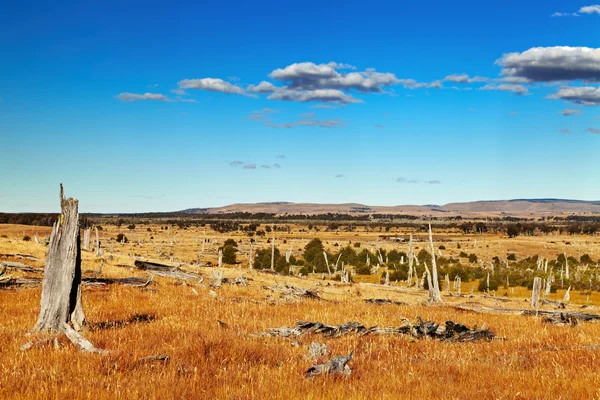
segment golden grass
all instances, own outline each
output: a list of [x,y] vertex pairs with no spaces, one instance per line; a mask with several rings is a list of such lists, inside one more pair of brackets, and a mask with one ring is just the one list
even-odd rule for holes
[[[583,399],[600,397],[600,376],[597,372],[600,350],[576,348],[583,345],[600,344],[598,325],[591,323],[570,327],[547,326],[539,318],[496,314],[480,314],[457,310],[451,305],[471,302],[494,307],[497,300],[476,295],[472,298],[444,297],[445,305],[428,307],[424,291],[358,285],[327,284],[316,280],[273,276],[245,270],[244,275],[253,279],[248,287],[223,286],[216,297],[210,296],[208,286],[186,284],[170,279],[157,278],[149,290],[116,286],[101,288],[84,287],[83,300],[89,327],[83,334],[97,346],[111,351],[109,355],[83,354],[62,338],[64,345],[58,350],[49,345],[22,352],[18,348],[28,340],[25,333],[34,326],[39,309],[40,289],[0,290],[0,398],[29,399],[33,398],[154,399],[186,398],[261,399],[417,398],[422,399]],[[397,326],[402,316],[413,319],[419,316],[442,323],[449,319],[466,324],[489,327],[502,339],[487,343],[445,343],[432,340],[413,341],[405,337],[357,337],[325,338],[312,335],[301,338],[298,346],[283,338],[256,337],[251,334],[272,327],[293,326],[296,320],[316,320],[331,324],[358,321],[366,325]],[[337,356],[354,350],[354,359],[350,362],[353,372],[350,378],[319,377],[308,381],[302,373],[312,365],[305,358],[307,346],[314,340],[326,343]],[[104,266],[106,276],[127,276],[134,273],[115,264],[131,264],[129,253],[153,252],[148,233],[138,228],[134,234],[146,239],[145,245],[115,245],[115,259]],[[42,257],[46,248],[31,242],[22,242],[21,227],[0,227],[0,233],[10,237],[0,239],[0,253],[25,253]],[[276,282],[317,289],[327,301],[309,300],[287,302],[262,287]],[[175,259],[194,260],[198,248],[194,239],[195,232],[179,232],[176,238],[184,242],[171,247],[170,240],[154,245],[175,250]],[[526,289],[517,289],[510,302],[500,306],[513,308],[528,308]],[[407,302],[409,306],[364,304],[364,298],[387,298]],[[168,362],[138,363],[140,357],[168,353]],[[84,270],[98,267],[92,253],[84,253]],[[225,275],[233,277],[239,274],[238,268],[225,268]],[[209,281],[213,269],[197,268]],[[110,228],[102,232],[105,241],[117,232]],[[133,317],[146,315],[150,321],[135,322]],[[227,322],[229,329],[220,327],[216,320]],[[211,246],[207,258],[213,257],[215,248]],[[594,292],[592,302],[598,304],[598,296]],[[155,238],[169,235],[153,232]],[[267,295],[274,295],[277,301],[268,300]]]

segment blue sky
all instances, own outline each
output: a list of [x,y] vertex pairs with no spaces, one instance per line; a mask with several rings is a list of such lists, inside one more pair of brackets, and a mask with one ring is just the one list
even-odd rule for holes
[[127,212],[166,211],[258,201],[357,202],[372,205],[431,204],[488,199],[556,197],[599,200],[600,100],[600,7],[591,2],[556,1],[507,1],[496,3],[467,1],[393,2],[198,2],[15,2],[5,5],[0,16],[0,169],[0,211],[57,211],[58,183],[63,181],[67,195],[79,198],[82,212]]

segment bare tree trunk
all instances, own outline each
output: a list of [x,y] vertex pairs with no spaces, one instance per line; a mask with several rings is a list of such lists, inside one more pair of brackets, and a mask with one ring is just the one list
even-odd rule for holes
[[252,247],[252,243],[250,243],[249,258],[249,269],[253,269],[253,260]]
[[96,245],[96,256],[100,256],[101,254],[100,245],[98,229],[99,228],[95,227]]
[[89,251],[90,247],[90,240],[91,228],[86,228],[84,232],[84,241],[83,250],[88,251]]
[[275,267],[275,239],[273,236],[272,242],[272,246],[271,263],[271,271],[273,271],[275,270],[274,265]]
[[429,222],[429,238],[431,254],[432,262],[432,275],[433,285],[432,300],[435,302],[441,302],[441,296],[439,286],[437,267],[435,256],[435,250],[432,237],[432,233],[431,222]]
[[62,183],[60,189],[61,213],[58,221],[54,224],[50,239],[42,287],[41,304],[39,316],[33,331],[40,331],[63,332],[65,323],[71,322],[76,330],[80,329],[86,322],[81,299],[81,258],[79,222],[78,213],[78,200],[71,198],[65,200]]
[[410,234],[410,236],[408,248],[408,256],[407,254],[408,260],[408,287],[412,286],[413,266],[413,249],[412,238],[412,234]]
[[533,282],[533,286],[531,302],[532,307],[533,307],[537,309],[539,307],[540,295],[542,285],[542,281],[540,277],[535,277]]

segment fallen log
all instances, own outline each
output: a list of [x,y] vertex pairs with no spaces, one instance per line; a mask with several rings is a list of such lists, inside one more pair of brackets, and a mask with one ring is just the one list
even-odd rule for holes
[[562,321],[571,323],[572,320],[578,321],[587,322],[600,320],[600,315],[580,312],[575,311],[571,312],[538,311],[537,314],[535,310],[523,310],[522,313],[524,315],[531,316],[535,316],[539,315],[544,317],[547,322],[555,321],[557,322]]
[[21,254],[17,253],[15,254],[0,254],[0,257],[14,258],[30,260],[31,261],[42,261],[42,260],[32,255],[26,254]]
[[42,282],[42,278],[28,277],[17,277],[13,278],[12,276],[4,276],[0,278],[0,289],[9,289],[14,287],[25,288],[29,288],[39,286]]
[[5,262],[0,262],[0,268],[5,268],[9,270],[19,270],[25,272],[38,273],[42,273],[44,272],[44,268],[31,267],[22,263],[17,262],[13,262],[3,261]]
[[187,272],[181,270],[169,271],[160,271],[152,270],[152,274],[157,276],[177,279],[188,280],[203,280],[203,275]]
[[486,313],[506,314],[530,316],[540,316],[549,318],[552,320],[561,321],[561,314],[570,316],[568,318],[584,322],[588,322],[600,320],[600,315],[575,311],[570,312],[566,311],[530,310],[532,309],[514,309],[496,308],[481,306],[466,306],[463,305],[459,306],[454,306],[454,308],[465,311],[479,312]]
[[83,283],[89,285],[102,285],[120,284],[125,286],[138,287],[145,287],[149,285],[152,281],[153,278],[151,274],[148,279],[141,278],[137,277],[117,278],[102,278],[90,277],[82,279]]
[[304,289],[290,285],[284,284],[278,284],[270,287],[268,286],[264,286],[261,288],[268,290],[278,293],[281,295],[286,296],[300,297],[314,299],[322,300],[317,291],[317,290]]
[[177,270],[180,268],[177,266],[170,266],[163,264],[152,262],[137,260],[134,263],[134,264],[136,268],[142,270],[159,271],[163,271],[167,272],[175,270]]
[[364,302],[366,303],[380,305],[386,305],[390,304],[397,305],[404,305],[402,306],[408,305],[408,303],[386,299],[375,298],[371,298],[369,299],[365,299]]

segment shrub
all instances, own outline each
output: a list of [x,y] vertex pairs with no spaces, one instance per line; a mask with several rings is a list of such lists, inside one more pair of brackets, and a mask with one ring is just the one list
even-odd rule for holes
[[478,256],[473,253],[468,256],[468,258],[470,263],[476,263],[478,259],[477,257]]
[[123,233],[119,233],[116,237],[116,241],[120,243],[121,242],[128,243],[128,239],[127,238]]
[[227,245],[223,247],[223,262],[227,264],[235,264],[237,263],[236,256],[237,251],[238,251],[236,247],[230,244],[227,244]]
[[357,274],[364,275],[369,275],[371,274],[371,270],[370,267],[366,266],[359,267],[356,271]]
[[[493,277],[490,276],[489,285],[489,291],[496,291],[500,285],[500,284],[497,278]],[[487,277],[482,279],[481,279],[478,286],[478,291],[483,292],[484,292],[488,289],[487,286]]]
[[23,241],[30,241],[31,239],[31,237],[26,235],[23,237]]
[[516,255],[513,253],[509,253],[507,256],[507,260],[512,261],[516,261],[517,259],[516,260]]

